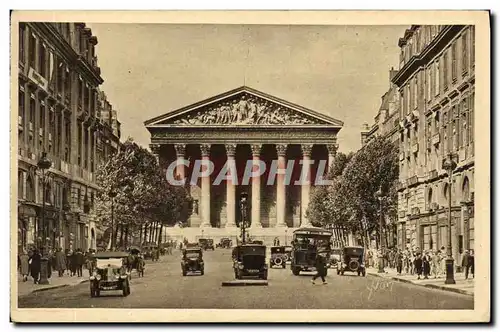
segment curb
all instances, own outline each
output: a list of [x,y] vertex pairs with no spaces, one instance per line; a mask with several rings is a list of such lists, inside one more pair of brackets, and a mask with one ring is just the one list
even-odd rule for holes
[[421,284],[415,283],[410,280],[405,279],[396,277],[386,277],[377,273],[373,272],[367,272],[368,275],[375,276],[381,278],[389,279],[400,282],[411,284],[417,286],[433,289],[437,289],[461,294],[470,296],[474,296],[474,292],[469,291],[456,288],[454,288],[443,286],[431,284]]
[[69,284],[63,284],[59,285],[49,286],[43,288],[37,289],[35,289],[28,293],[29,294],[41,292],[55,289],[73,286],[76,286],[80,284],[88,282],[90,280],[82,280],[77,283]]
[[225,281],[221,283],[221,286],[233,286],[231,287],[240,286],[268,286],[268,282],[266,281],[254,282],[256,281],[241,281],[237,280],[239,281]]

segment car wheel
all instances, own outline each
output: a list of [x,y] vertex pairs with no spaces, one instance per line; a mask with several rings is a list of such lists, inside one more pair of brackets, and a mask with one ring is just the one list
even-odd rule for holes
[[292,270],[293,275],[298,276],[300,273],[300,269],[298,268],[293,267]]
[[200,272],[203,277],[204,274],[204,269],[200,269],[202,270]]
[[263,273],[265,274],[262,275],[262,279],[265,280],[267,280],[268,275],[267,271]]
[[182,275],[184,276],[188,275],[187,274],[186,270],[182,270]]

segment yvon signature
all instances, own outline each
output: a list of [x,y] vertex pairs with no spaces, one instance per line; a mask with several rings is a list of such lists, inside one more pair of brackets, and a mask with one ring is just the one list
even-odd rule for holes
[[379,280],[375,280],[370,284],[367,286],[368,292],[369,290],[368,296],[368,300],[371,300],[372,298],[378,290],[385,290],[391,292],[392,292],[394,284],[394,282],[390,280],[386,280],[383,279]]

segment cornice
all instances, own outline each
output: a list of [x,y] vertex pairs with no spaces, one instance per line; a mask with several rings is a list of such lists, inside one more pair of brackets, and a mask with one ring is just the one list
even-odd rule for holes
[[463,25],[448,25],[442,29],[438,35],[418,54],[413,56],[398,72],[393,78],[392,82],[399,87],[420,67],[427,63],[447,45],[465,26]]

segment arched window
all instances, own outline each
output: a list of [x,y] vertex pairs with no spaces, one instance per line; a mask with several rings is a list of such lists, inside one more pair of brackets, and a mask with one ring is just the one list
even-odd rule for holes
[[26,181],[26,200],[33,202],[35,199],[35,190],[33,180],[31,176],[28,176],[27,180]]
[[463,181],[462,190],[462,200],[466,202],[470,201],[470,190],[468,177],[465,177]]
[[443,187],[443,195],[445,202],[448,202],[449,188],[449,184],[447,183],[445,183]]
[[433,201],[433,193],[432,188],[430,188],[428,189],[427,200],[428,208],[430,209],[432,205]]

